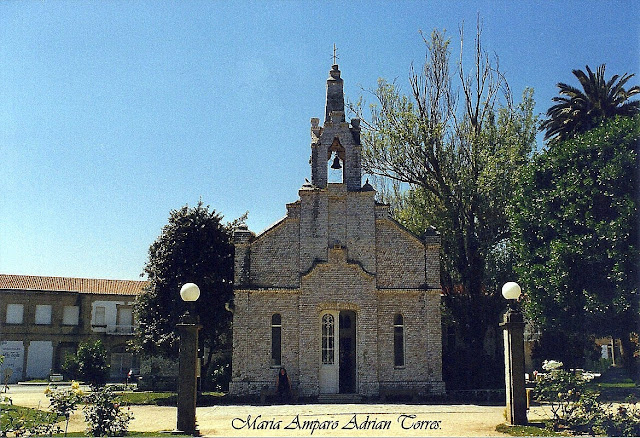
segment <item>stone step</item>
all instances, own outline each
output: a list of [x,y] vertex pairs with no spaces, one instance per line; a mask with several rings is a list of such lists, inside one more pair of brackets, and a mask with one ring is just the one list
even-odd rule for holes
[[327,404],[338,404],[361,403],[362,401],[362,396],[358,394],[320,394],[318,397],[318,403]]

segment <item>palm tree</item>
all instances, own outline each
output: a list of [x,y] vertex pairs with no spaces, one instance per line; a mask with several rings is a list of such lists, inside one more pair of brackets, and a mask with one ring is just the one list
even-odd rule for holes
[[640,93],[640,86],[634,86],[627,90],[624,89],[624,85],[634,74],[615,75],[607,82],[604,76],[605,64],[601,64],[595,74],[586,65],[587,75],[581,70],[573,70],[572,72],[578,79],[584,91],[563,83],[557,83],[561,96],[554,97],[551,101],[558,102],[547,110],[548,118],[541,123],[541,130],[546,130],[544,139],[553,143],[571,138],[578,134],[589,130],[597,126],[605,119],[617,116],[630,116],[640,113],[640,101],[627,101],[631,97]]

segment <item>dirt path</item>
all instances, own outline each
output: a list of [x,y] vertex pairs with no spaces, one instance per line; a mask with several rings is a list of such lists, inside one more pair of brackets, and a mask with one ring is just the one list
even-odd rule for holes
[[[270,406],[232,405],[201,407],[197,409],[198,428],[203,436],[347,436],[504,436],[494,430],[496,425],[504,422],[504,407],[496,406],[461,405],[360,404],[310,404],[306,405],[276,405]],[[130,430],[159,432],[174,430],[176,423],[176,408],[157,406],[131,406],[134,419],[130,424]],[[42,392],[8,394],[16,405],[44,408],[48,407],[48,401]],[[82,431],[86,428],[81,411],[75,411],[70,420],[69,431]]]

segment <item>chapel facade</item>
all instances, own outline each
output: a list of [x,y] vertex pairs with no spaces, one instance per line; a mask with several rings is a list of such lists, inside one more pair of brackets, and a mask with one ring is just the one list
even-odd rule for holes
[[[265,387],[273,389],[280,366],[285,367],[299,397],[313,397],[328,394],[353,394],[373,398],[388,390],[406,390],[416,395],[443,394],[439,266],[439,236],[434,233],[420,239],[391,218],[388,205],[376,202],[374,189],[368,182],[362,185],[361,164],[360,119],[345,120],[343,82],[338,65],[333,65],[328,78],[324,124],[317,118],[311,118],[311,180],[300,187],[298,200],[287,205],[287,216],[257,236],[243,226],[234,233],[235,259],[232,377],[230,393],[237,396],[258,395]],[[332,183],[328,178],[330,167],[341,172],[342,182]]]

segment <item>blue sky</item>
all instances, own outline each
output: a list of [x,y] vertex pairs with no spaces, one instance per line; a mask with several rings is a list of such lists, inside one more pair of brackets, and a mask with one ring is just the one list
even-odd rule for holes
[[[171,2],[79,1],[0,1],[0,269],[1,273],[127,279],[138,279],[146,260],[148,247],[159,234],[171,210],[202,200],[230,220],[249,210],[248,227],[258,232],[285,215],[285,204],[297,200],[297,191],[309,175],[309,119],[323,116],[325,83],[332,61],[332,46],[336,43],[347,98],[354,100],[382,76],[406,88],[411,62],[420,65],[426,53],[418,30],[446,29],[453,40],[454,60],[457,56],[459,26],[464,23],[468,42],[473,40],[477,13],[482,17],[484,48],[499,56],[501,66],[516,97],[527,87],[534,87],[538,113],[547,111],[559,81],[577,84],[570,70],[607,63],[607,77],[617,73],[640,73],[640,5],[634,1],[351,1]],[[629,84],[640,84],[637,76]]]

